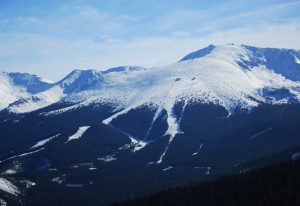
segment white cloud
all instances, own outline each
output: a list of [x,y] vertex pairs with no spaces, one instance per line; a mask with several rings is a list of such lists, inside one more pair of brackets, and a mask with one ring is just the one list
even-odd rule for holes
[[[68,13],[65,18],[56,19],[51,22],[31,17],[19,17],[13,20],[24,27],[38,24],[44,26],[38,28],[44,32],[35,33],[21,31],[7,32],[0,33],[0,70],[29,72],[39,74],[47,78],[57,80],[72,70],[78,68],[84,69],[89,68],[104,69],[110,67],[122,65],[139,65],[147,67],[170,64],[177,61],[188,53],[211,44],[224,44],[228,43],[245,44],[266,47],[280,47],[300,49],[300,18],[278,20],[274,19],[276,13],[297,5],[300,1],[290,3],[278,4],[272,7],[237,13],[233,15],[217,16],[217,12],[227,12],[234,2],[226,4],[212,10],[203,11],[177,10],[158,18],[149,25],[145,24],[139,29],[153,30],[156,35],[144,33],[137,35],[129,28],[135,23],[143,23],[138,17],[128,14],[113,15],[109,13],[90,6],[84,6],[66,9],[62,12]],[[3,18],[0,22],[0,28],[4,28],[13,22]],[[81,32],[76,36],[72,36],[73,32]],[[57,35],[61,32],[68,35]],[[269,18],[259,18],[265,15]],[[238,27],[233,25],[239,23]]]
[[152,37],[146,38],[136,38],[129,40],[115,39],[108,36],[104,36],[104,41],[98,41],[79,39],[75,41],[70,39],[63,39],[27,34],[12,35],[10,41],[1,42],[0,56],[12,56],[11,60],[7,59],[0,62],[0,68],[6,70],[25,71],[40,74],[48,78],[56,80],[72,70],[76,68],[89,68],[104,69],[110,67],[122,65],[139,65],[149,67],[153,66],[164,65],[175,62],[188,53],[201,48],[210,44],[223,44],[227,43],[246,44],[265,47],[280,47],[300,49],[300,44],[299,40],[300,32],[300,22],[298,18],[285,23],[269,25],[255,27],[253,26],[213,33],[209,35],[199,37],[195,36],[189,38],[178,36]]
[[[262,4],[259,8],[253,7],[253,4],[257,4],[261,1],[254,0],[250,2],[245,2],[245,5],[241,4],[236,1],[230,1],[225,4],[221,4],[216,7],[201,10],[197,9],[178,9],[170,12],[166,12],[166,14],[158,19],[154,23],[154,28],[163,31],[180,31],[182,30],[187,31],[191,34],[208,33],[208,32],[223,31],[227,29],[239,28],[256,24],[262,24],[266,25],[276,23],[276,21],[290,19],[285,15],[300,7],[300,1],[285,2],[266,6]],[[246,8],[248,4],[250,8]]]
[[298,0],[297,1],[293,1],[281,3],[278,4],[274,6],[276,7],[280,7],[283,8],[284,7],[297,6],[298,5],[299,6],[300,5],[300,1]]
[[78,11],[79,11],[78,14],[81,18],[82,17],[89,19],[89,20],[98,21],[106,20],[110,18],[110,14],[107,12],[102,12],[99,10],[93,7],[89,6],[80,6],[82,7],[77,7]]

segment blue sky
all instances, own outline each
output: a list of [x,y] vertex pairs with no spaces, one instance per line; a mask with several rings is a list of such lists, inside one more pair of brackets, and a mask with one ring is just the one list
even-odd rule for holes
[[245,44],[266,47],[280,47],[300,49],[300,0],[234,0],[220,1],[212,0],[208,1],[194,0],[94,0],[48,0],[0,0],[0,70],[8,72],[15,71],[34,73],[50,79],[57,80],[74,69],[87,69],[91,68],[100,70],[111,67],[122,65],[139,65],[147,67],[165,65],[175,62],[186,54],[211,44],[224,44],[228,43]]

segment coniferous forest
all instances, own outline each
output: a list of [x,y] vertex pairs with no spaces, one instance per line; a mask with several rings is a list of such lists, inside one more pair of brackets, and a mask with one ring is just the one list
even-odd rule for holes
[[224,177],[219,178],[215,180],[186,185],[181,187],[167,189],[150,195],[134,199],[116,203],[113,205],[118,206],[155,206],[159,205],[170,206],[188,206],[192,205],[209,206],[293,206],[300,206],[300,160],[297,161],[292,161],[276,164],[252,171]]

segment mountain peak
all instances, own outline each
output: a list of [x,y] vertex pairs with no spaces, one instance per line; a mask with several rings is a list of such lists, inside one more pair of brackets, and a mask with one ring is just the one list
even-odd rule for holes
[[216,46],[212,44],[208,45],[208,46],[204,48],[191,53],[183,57],[180,61],[191,60],[191,59],[200,58],[209,54],[216,48]]
[[36,94],[36,93],[44,91],[51,87],[51,86],[53,83],[52,81],[45,79],[34,74],[25,73],[15,72],[2,72],[2,74],[6,75],[10,82],[14,85],[23,87],[26,91],[32,94]]
[[145,70],[145,68],[140,66],[118,66],[120,67],[116,67],[108,69],[104,71],[101,72],[104,74],[106,74],[114,72],[125,72],[138,71]]
[[85,70],[81,70],[77,69],[75,70],[74,70],[63,79],[56,84],[58,84],[64,89],[64,93],[68,94],[76,90],[81,90],[89,86],[96,84],[98,81],[103,79],[103,76],[101,72],[97,72],[97,71],[93,69]]
[[288,79],[295,81],[300,81],[300,51],[292,49],[270,48],[262,48],[253,46],[245,45],[237,45],[230,43],[232,44],[220,45],[210,45],[204,48],[191,53],[182,58],[180,61],[184,61],[196,59],[199,59],[208,55],[215,59],[220,59],[224,61],[228,61],[237,63],[242,69],[250,70],[256,67],[264,67],[277,73]]
[[85,75],[87,74],[94,75],[98,72],[94,69],[75,69],[69,73],[66,77],[69,77],[75,75]]
[[100,73],[93,69],[83,70],[76,69],[71,72],[65,77],[61,80],[58,82],[64,85],[68,85],[71,84],[78,79],[83,78],[91,77],[96,76]]

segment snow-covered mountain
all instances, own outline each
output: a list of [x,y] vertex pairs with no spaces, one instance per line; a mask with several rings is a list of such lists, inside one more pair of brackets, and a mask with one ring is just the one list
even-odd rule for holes
[[[68,96],[71,98],[79,92],[98,90],[102,85],[104,79],[104,75],[114,75],[118,74],[121,75],[130,72],[142,70],[146,68],[138,67],[118,67],[116,68],[112,68],[102,72],[98,72],[94,70],[74,70],[60,81],[53,83],[49,83],[49,81],[42,82],[40,77],[34,75],[15,73],[2,73],[3,79],[0,83],[2,83],[4,88],[1,92],[8,94],[10,98],[5,98],[5,103],[3,99],[3,105],[1,108],[13,113],[21,113],[30,112],[42,108],[59,101]],[[12,90],[11,92],[7,92],[7,90]],[[10,88],[6,89],[9,85]]]
[[1,98],[0,103],[0,110],[6,108],[10,104],[21,99],[30,97],[31,96],[49,89],[53,83],[48,80],[42,78],[35,75],[31,75],[26,73],[11,73],[1,72],[0,75],[0,94]]
[[[59,101],[86,104],[93,102],[110,102],[125,110],[129,110],[142,105],[151,105],[155,109],[166,109],[171,114],[172,107],[179,101],[186,101],[211,102],[221,105],[231,112],[237,107],[250,108],[262,102],[275,103],[286,103],[300,100],[300,94],[300,59],[300,51],[285,49],[259,48],[246,46],[225,45],[219,46],[211,45],[205,48],[187,55],[180,61],[168,66],[145,69],[140,67],[119,67],[100,72],[93,70],[80,71],[76,69],[60,81],[52,84],[48,84],[44,82],[32,83],[26,85],[25,77],[17,78],[21,75],[14,75],[14,82],[16,86],[25,85],[27,92],[20,92],[9,100],[10,105],[6,110],[16,113],[29,112],[49,105]],[[39,79],[35,76],[34,80]]]
[[[251,160],[292,148],[286,158],[300,151],[300,126],[300,51],[285,49],[260,48],[243,45],[239,46],[230,44],[221,46],[211,45],[187,55],[177,62],[163,67],[144,68],[136,66],[111,68],[105,71],[87,70],[75,70],[58,82],[48,82],[34,75],[1,73],[0,78],[1,103],[0,120],[0,174],[17,186],[23,188],[16,183],[26,180],[27,176],[22,177],[22,173],[38,176],[34,192],[38,197],[41,191],[48,191],[52,187],[57,201],[60,193],[67,191],[81,191],[81,195],[87,191],[96,198],[101,194],[101,203],[110,201],[123,195],[130,196],[137,191],[149,191],[198,178],[216,177],[221,174],[244,169],[244,163]],[[121,183],[122,187],[116,191]],[[37,202],[42,200],[33,198]]]

